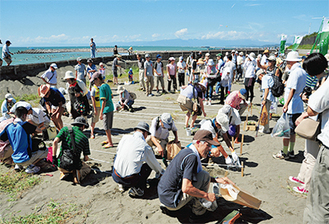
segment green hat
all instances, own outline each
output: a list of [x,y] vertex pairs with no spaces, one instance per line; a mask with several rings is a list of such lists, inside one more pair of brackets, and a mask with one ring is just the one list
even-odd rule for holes
[[215,55],[218,56],[222,57],[222,53],[218,53],[218,54]]

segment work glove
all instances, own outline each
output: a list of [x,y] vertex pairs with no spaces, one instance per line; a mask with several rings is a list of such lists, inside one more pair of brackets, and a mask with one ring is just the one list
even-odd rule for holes
[[239,160],[239,158],[235,151],[233,153],[232,151],[232,156],[233,162],[238,162]]
[[233,163],[232,159],[228,156],[229,157],[225,158],[225,163],[228,165],[232,165]]

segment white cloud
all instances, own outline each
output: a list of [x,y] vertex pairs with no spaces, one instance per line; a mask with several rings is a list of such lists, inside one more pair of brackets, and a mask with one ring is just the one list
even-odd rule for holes
[[155,32],[152,36],[152,38],[156,38],[160,36],[160,34],[156,33]]
[[220,31],[218,32],[209,32],[208,34],[201,36],[201,39],[206,40],[210,39],[229,40],[250,39],[252,40],[256,39],[259,39],[265,36],[263,32],[249,32],[231,31]]
[[35,42],[38,43],[46,43],[50,42],[49,43],[53,42],[66,41],[70,38],[64,34],[59,34],[61,35],[52,35],[49,37],[43,37],[39,36],[34,39]]
[[187,34],[188,33],[188,29],[187,28],[183,28],[183,29],[176,31],[175,34],[176,37],[179,38]]

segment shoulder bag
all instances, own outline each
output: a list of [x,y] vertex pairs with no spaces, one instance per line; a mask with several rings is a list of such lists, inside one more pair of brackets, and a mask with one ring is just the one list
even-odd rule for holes
[[295,132],[301,137],[306,139],[315,141],[317,140],[317,136],[320,134],[321,130],[321,120],[322,114],[320,113],[316,121],[310,118],[307,118],[303,119],[301,123],[295,128]]

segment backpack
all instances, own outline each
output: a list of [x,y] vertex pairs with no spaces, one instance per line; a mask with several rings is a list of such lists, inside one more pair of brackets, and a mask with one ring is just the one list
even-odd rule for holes
[[137,96],[135,93],[131,92],[129,92],[129,94],[133,100],[136,100]]
[[70,171],[74,170],[78,168],[80,158],[76,150],[74,133],[72,127],[68,127],[69,132],[70,134],[72,146],[72,149],[63,149],[62,154],[60,157],[60,165],[59,167],[68,171]]
[[279,78],[280,77],[274,76],[272,76],[274,83],[272,87],[271,86],[271,91],[273,95],[273,96],[278,97],[282,96],[284,92],[284,85]]

